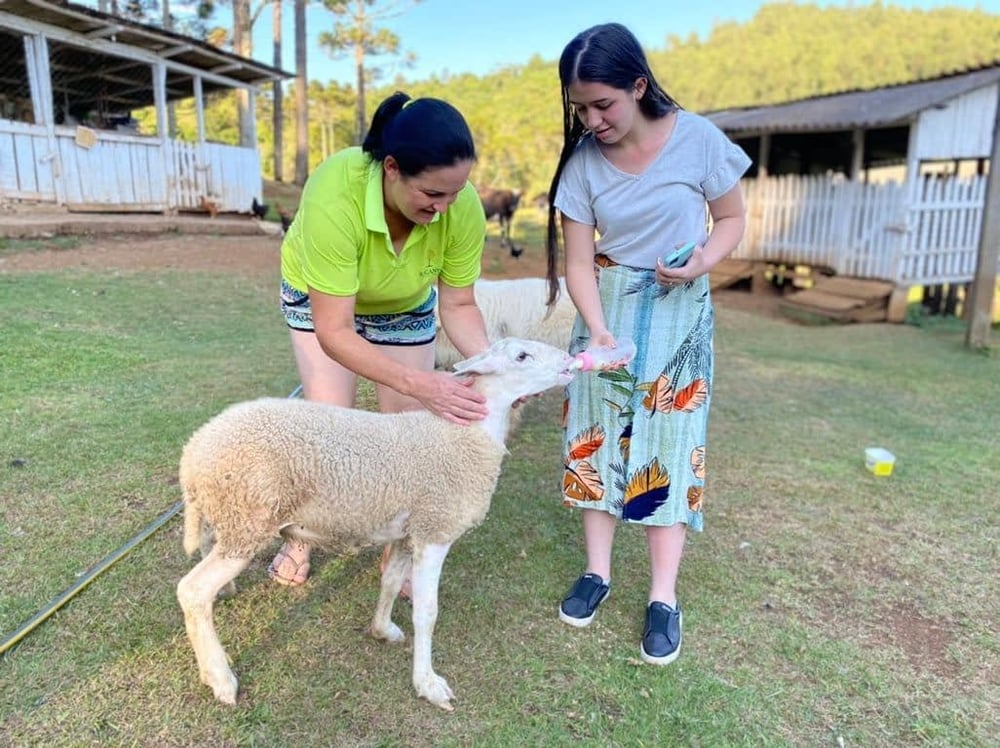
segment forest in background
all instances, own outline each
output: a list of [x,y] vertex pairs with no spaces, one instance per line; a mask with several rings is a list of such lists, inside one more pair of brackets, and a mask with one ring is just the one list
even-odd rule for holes
[[[663,47],[645,50],[659,83],[686,109],[702,113],[728,108],[764,105],[825,94],[897,84],[1000,62],[1000,14],[946,7],[928,10],[908,9],[880,2],[846,7],[782,2],[763,5],[749,21],[717,23],[705,38],[668,36]],[[520,189],[529,197],[546,190],[561,145],[562,121],[557,62],[536,57],[483,76],[464,74],[409,81],[402,75],[387,83],[371,82],[365,94],[368,119],[380,100],[397,89],[415,96],[436,96],[450,101],[465,114],[476,140],[480,158],[472,179],[478,184]],[[355,87],[335,82],[309,81],[309,169],[314,168],[324,157],[357,141]],[[274,177],[273,99],[265,93],[257,98],[257,133],[265,179]],[[213,101],[205,114],[210,138],[235,143],[235,101],[230,97]],[[284,175],[290,175],[295,156],[294,130],[295,100],[292,83],[284,85]],[[194,107],[180,104],[177,111],[178,129],[194,128]],[[567,27],[566,41],[578,30]]]

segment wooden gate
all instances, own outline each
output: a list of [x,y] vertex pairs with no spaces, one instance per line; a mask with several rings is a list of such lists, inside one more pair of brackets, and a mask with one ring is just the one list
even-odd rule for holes
[[953,178],[926,176],[908,183],[863,184],[839,177],[790,175],[743,181],[748,217],[747,233],[733,257],[792,265],[799,264],[828,268],[839,275],[884,280],[904,285],[970,282],[974,278],[987,177]]
[[911,185],[911,196],[908,212],[908,240],[899,262],[896,278],[901,284],[930,285],[945,283],[967,283],[975,277],[986,189],[986,175],[963,179],[928,176]]

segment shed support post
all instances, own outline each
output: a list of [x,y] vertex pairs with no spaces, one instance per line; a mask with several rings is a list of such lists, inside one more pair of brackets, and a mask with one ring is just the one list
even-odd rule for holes
[[154,101],[157,123],[157,132],[160,143],[160,149],[165,180],[165,213],[171,215],[175,213],[178,206],[177,187],[177,178],[169,135],[169,121],[167,111],[167,93],[166,89],[167,67],[163,62],[157,62],[152,67]]
[[851,164],[850,169],[850,179],[853,181],[861,181],[864,164],[865,136],[865,131],[859,128],[854,130],[852,134],[853,147]]
[[771,135],[766,133],[760,136],[760,140],[758,160],[758,168],[757,173],[758,179],[765,179],[768,175],[768,165],[770,156],[771,142]]
[[976,271],[970,290],[968,315],[969,323],[966,338],[967,346],[975,348],[984,348],[988,345],[992,319],[992,308],[996,294],[997,266],[1000,255],[1000,86],[994,116],[993,139],[979,244]]

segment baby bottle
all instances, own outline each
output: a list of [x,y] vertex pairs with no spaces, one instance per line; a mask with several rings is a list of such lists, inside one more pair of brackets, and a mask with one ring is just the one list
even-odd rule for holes
[[618,367],[627,363],[635,357],[636,347],[634,341],[629,338],[619,338],[616,347],[606,346],[591,347],[577,354],[571,368],[577,369],[581,371],[600,371]]

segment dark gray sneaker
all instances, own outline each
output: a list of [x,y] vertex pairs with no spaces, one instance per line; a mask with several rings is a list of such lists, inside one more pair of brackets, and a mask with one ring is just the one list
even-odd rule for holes
[[561,621],[575,627],[585,627],[590,624],[601,602],[609,595],[610,587],[598,574],[589,573],[581,576],[575,583],[560,605],[559,616]]
[[679,656],[682,638],[682,615],[679,606],[673,608],[662,602],[654,601],[649,604],[646,613],[646,621],[641,646],[641,656],[645,662],[656,665],[665,665],[671,663]]

